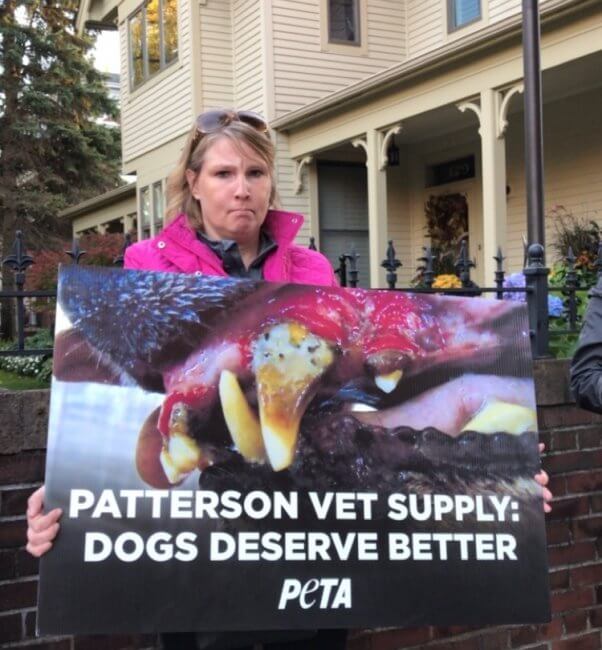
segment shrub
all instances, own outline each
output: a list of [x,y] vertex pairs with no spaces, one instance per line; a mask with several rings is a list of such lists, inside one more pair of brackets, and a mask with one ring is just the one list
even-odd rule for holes
[[[26,290],[34,290],[51,291],[56,289],[58,268],[59,264],[68,262],[68,258],[64,251],[71,249],[71,242],[63,242],[62,248],[55,250],[42,250],[33,252],[34,264],[27,270]],[[87,252],[80,260],[80,264],[100,266],[112,266],[114,259],[120,255],[123,249],[124,239],[122,234],[116,233],[114,234],[91,234],[82,236],[79,242],[81,250]]]

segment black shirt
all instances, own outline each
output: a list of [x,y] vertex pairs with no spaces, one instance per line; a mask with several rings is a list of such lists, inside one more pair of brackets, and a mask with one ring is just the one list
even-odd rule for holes
[[198,239],[209,247],[222,261],[224,270],[230,277],[254,279],[259,280],[263,279],[263,266],[268,254],[277,248],[277,245],[267,232],[261,228],[260,233],[258,254],[248,268],[246,268],[242,259],[237,242],[227,239],[214,241],[210,239],[202,232],[197,232]]

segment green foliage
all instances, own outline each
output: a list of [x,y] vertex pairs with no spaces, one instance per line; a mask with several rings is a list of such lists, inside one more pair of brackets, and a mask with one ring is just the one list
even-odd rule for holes
[[74,0],[32,2],[28,0],[4,0],[0,5],[0,166],[0,213],[2,220],[2,241],[11,245],[16,228],[23,230],[29,246],[48,245],[48,237],[58,231],[57,214],[62,208],[114,187],[119,183],[120,129],[102,124],[102,117],[117,119],[117,106],[108,98],[101,74],[93,68],[86,56],[94,39],[79,37],[74,30],[74,20],[79,3]]
[[[42,384],[49,384],[52,373],[52,359],[50,355],[42,355],[16,356],[0,356],[0,369],[12,374],[24,377],[32,377]],[[25,349],[40,349],[53,347],[53,339],[51,333],[47,330],[40,330],[33,335],[25,338]],[[0,342],[0,349],[9,350],[18,348],[16,342],[6,341]]]
[[555,234],[552,244],[552,249],[555,253],[555,261],[550,280],[551,284],[558,285],[564,283],[568,269],[566,258],[570,247],[575,257],[575,270],[581,287],[588,287],[596,284],[596,269],[595,265],[600,241],[600,226],[594,221],[575,216],[562,206],[557,206],[547,215],[547,219],[554,219]]
[[[560,318],[550,318],[549,323],[549,334],[550,332],[549,345],[551,354],[556,358],[571,358],[574,354],[578,342],[579,332],[565,333],[569,326],[568,318],[564,316]],[[588,304],[588,290],[576,291],[575,295],[577,306],[577,327],[579,330]],[[553,291],[552,295],[561,295],[560,291]]]
[[34,378],[15,374],[0,369],[0,387],[9,390],[19,391],[22,390],[43,389],[49,387],[50,381],[42,381]]
[[[575,294],[577,309],[577,327],[580,327],[588,302],[587,290],[597,283],[597,270],[595,265],[601,236],[599,225],[594,221],[575,216],[562,205],[554,207],[546,217],[554,221],[555,233],[551,246],[555,254],[555,258],[549,278],[550,289],[557,289],[553,293],[562,297],[565,302],[565,311],[568,292],[562,288],[567,284],[569,268],[566,258],[570,247],[575,257],[574,269],[575,274],[574,278],[579,289]],[[570,326],[566,315],[561,318],[550,320],[550,350],[558,358],[569,358],[573,356],[578,340],[578,333],[563,333]]]

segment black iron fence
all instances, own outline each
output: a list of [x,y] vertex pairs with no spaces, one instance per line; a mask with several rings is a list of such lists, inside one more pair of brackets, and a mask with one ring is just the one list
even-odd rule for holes
[[[557,336],[576,335],[580,328],[580,308],[583,304],[583,293],[592,286],[583,286],[575,267],[576,259],[570,247],[564,260],[566,271],[563,284],[548,285],[549,270],[544,263],[544,249],[538,243],[525,248],[523,273],[508,275],[504,268],[504,258],[500,249],[495,257],[496,268],[493,286],[478,286],[470,276],[476,264],[470,258],[464,241],[455,266],[456,286],[437,286],[437,255],[427,246],[421,261],[419,281],[412,287],[398,287],[398,272],[403,263],[397,258],[393,243],[389,241],[388,247],[381,265],[386,271],[387,287],[392,290],[422,293],[439,293],[447,295],[478,296],[491,294],[496,299],[516,299],[517,294],[524,296],[528,306],[533,358],[549,357],[550,334]],[[8,312],[15,321],[15,342],[10,348],[0,348],[0,356],[39,355],[52,355],[52,347],[26,348],[26,337],[28,330],[27,314],[33,300],[56,298],[56,291],[35,291],[25,290],[27,270],[36,262],[27,252],[22,234],[18,232],[9,255],[1,263],[13,272],[13,288],[3,287],[0,291],[0,303],[12,302],[16,309]],[[359,282],[358,253],[352,248],[349,252],[343,253],[338,257],[339,265],[335,270],[342,286],[357,287]],[[80,249],[78,240],[74,238],[71,250],[64,251],[71,264],[78,264],[85,252]],[[555,301],[555,325],[560,321],[562,326],[549,331],[550,300]],[[602,278],[602,241],[594,264],[597,278]],[[112,261],[117,266],[123,266],[123,254],[132,241],[126,234],[122,254]],[[508,278],[524,277],[524,284],[508,283]],[[314,238],[310,239],[310,248],[316,249]]]

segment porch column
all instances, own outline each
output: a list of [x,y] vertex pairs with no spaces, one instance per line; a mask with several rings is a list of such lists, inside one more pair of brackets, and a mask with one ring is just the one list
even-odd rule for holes
[[507,217],[506,200],[506,163],[504,134],[507,126],[507,112],[509,101],[514,94],[522,91],[522,84],[517,84],[503,93],[494,89],[486,89],[480,92],[480,106],[470,102],[459,105],[460,110],[470,109],[477,114],[480,124],[479,133],[481,137],[482,193],[483,253],[483,280],[485,286],[493,286],[495,277],[496,263],[494,259],[499,248],[506,252]]
[[379,130],[372,129],[366,133],[366,139],[357,139],[352,142],[353,146],[363,148],[366,153],[368,208],[370,273],[370,288],[382,288],[386,286],[385,279],[385,270],[379,265],[385,256],[387,245],[387,198],[386,165],[382,160],[383,135]]
[[134,220],[135,216],[133,215],[125,215],[123,218],[123,233],[127,233],[132,231],[134,227]]
[[484,282],[485,286],[493,286],[495,276],[496,264],[494,258],[500,246],[503,252],[506,250],[507,213],[506,206],[506,167],[505,142],[503,133],[498,134],[499,93],[491,88],[481,91],[481,126],[480,130],[482,155],[483,235],[483,246]]

